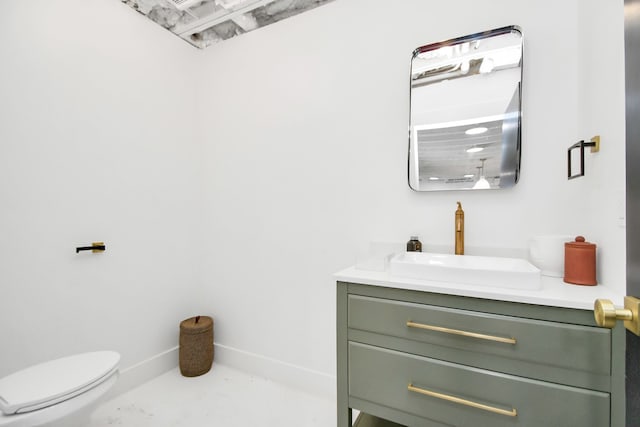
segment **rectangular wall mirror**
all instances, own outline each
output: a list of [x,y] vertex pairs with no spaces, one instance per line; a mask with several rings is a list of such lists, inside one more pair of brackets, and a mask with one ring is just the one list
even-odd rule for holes
[[515,26],[509,26],[419,47],[413,53],[411,64],[409,144],[408,176],[410,188],[419,191],[494,189],[513,187],[519,179],[521,136],[521,95],[523,39],[521,30]]

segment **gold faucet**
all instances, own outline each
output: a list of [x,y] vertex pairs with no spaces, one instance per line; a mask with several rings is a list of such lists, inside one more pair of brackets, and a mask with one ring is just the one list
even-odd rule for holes
[[464,212],[462,209],[461,202],[457,201],[457,209],[455,212],[455,255],[464,255]]

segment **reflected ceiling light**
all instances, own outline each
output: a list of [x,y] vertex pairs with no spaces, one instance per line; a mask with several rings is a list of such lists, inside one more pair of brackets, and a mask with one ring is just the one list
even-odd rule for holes
[[479,169],[479,173],[480,177],[473,186],[472,188],[475,189],[490,189],[490,185],[489,183],[484,176],[484,162],[488,159],[485,158],[481,159],[482,165],[476,169]]
[[481,66],[480,64],[479,72],[483,74],[486,73],[490,73],[494,68],[494,62],[492,58],[486,57],[482,60]]
[[488,131],[488,128],[486,127],[476,127],[466,130],[465,133],[467,135],[478,135],[484,133]]
[[471,178],[475,176],[474,174],[467,174],[462,177],[466,178]]
[[484,147],[476,146],[474,146],[469,148],[465,151],[468,153],[476,153],[484,150]]
[[460,70],[463,75],[465,75],[469,72],[470,68],[470,65],[468,60],[464,60],[461,65]]
[[473,189],[490,189],[490,185],[489,183],[484,176],[481,176],[479,180],[474,184]]
[[438,177],[433,176],[428,178],[430,179],[428,180],[435,181],[441,179]]

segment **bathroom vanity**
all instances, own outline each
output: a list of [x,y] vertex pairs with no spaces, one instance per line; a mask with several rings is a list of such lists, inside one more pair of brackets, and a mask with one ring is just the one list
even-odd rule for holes
[[607,329],[598,327],[594,322],[593,301],[597,298],[608,298],[618,302],[619,297],[604,286],[584,287],[564,284],[560,279],[543,277],[541,290],[505,289],[397,278],[386,272],[372,272],[351,268],[337,273],[337,337],[338,427],[351,426],[351,410],[355,409],[408,426],[528,426],[578,426],[585,427],[622,426],[624,422],[624,328]]

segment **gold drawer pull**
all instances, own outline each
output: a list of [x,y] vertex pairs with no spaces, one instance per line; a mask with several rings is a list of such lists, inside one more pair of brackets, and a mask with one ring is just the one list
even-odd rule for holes
[[428,390],[413,386],[413,384],[409,383],[408,390],[414,392],[452,402],[498,414],[507,416],[516,417],[517,413],[516,409],[506,410],[486,405],[457,397]]
[[487,340],[511,344],[514,345],[516,344],[516,338],[507,338],[496,336],[482,334],[460,330],[417,323],[411,321],[407,321],[406,326],[409,327],[422,329],[436,331],[446,333]]

